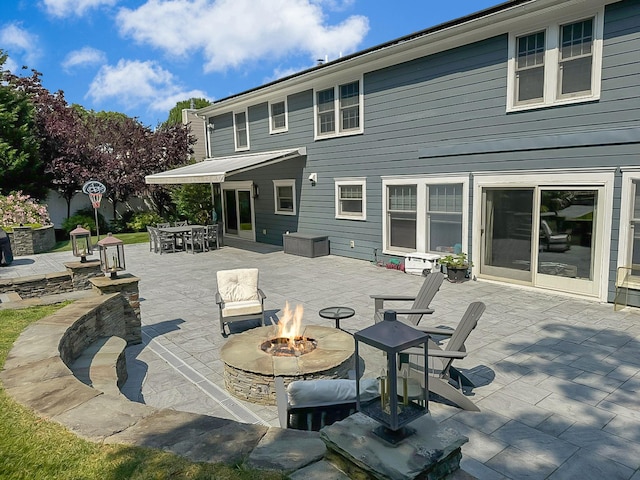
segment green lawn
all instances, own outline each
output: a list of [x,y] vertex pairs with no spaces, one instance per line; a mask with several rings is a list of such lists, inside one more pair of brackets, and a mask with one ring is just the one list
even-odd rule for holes
[[[220,464],[194,463],[177,456],[157,450],[119,445],[101,445],[83,440],[56,423],[44,420],[12,400],[0,383],[0,479],[25,480],[118,480],[126,479],[143,480],[198,480],[202,479],[231,480],[281,480],[285,478],[282,474],[249,469],[242,465],[233,466]],[[2,369],[8,353],[21,331],[31,323],[52,313],[64,305],[59,304],[16,310],[0,310],[0,369]]]
[[[145,243],[149,241],[149,236],[147,232],[137,232],[133,233],[119,233],[114,236],[123,241],[125,245],[128,244]],[[70,240],[64,240],[56,243],[55,247],[50,251],[52,252],[72,251],[72,249]],[[96,244],[98,240],[97,236],[92,236],[92,245]],[[101,234],[100,239],[104,239],[106,235]]]

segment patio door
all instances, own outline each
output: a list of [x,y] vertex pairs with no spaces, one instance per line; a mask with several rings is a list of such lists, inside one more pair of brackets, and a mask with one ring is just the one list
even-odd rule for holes
[[518,188],[504,187],[488,187],[482,189],[482,212],[480,273],[484,275],[550,289],[586,295],[599,295],[602,263],[596,252],[601,251],[604,234],[604,226],[601,203],[604,196],[604,187],[540,186]]
[[223,208],[225,235],[238,236],[236,237],[255,241],[255,235],[252,191],[251,182],[239,182],[231,184],[224,183],[222,186],[223,194]]

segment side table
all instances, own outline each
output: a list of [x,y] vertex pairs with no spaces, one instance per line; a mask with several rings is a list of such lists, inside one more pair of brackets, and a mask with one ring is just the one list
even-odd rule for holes
[[326,319],[330,319],[335,321],[335,326],[337,329],[341,329],[340,324],[340,320],[349,318],[355,316],[355,310],[349,307],[339,306],[335,306],[333,307],[329,307],[319,310],[319,316]]

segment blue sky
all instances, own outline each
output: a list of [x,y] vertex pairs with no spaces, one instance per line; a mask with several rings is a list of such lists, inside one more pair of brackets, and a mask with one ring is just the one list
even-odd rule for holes
[[0,12],[0,48],[10,55],[5,67],[18,74],[22,65],[41,71],[44,86],[51,91],[63,90],[68,102],[82,104],[86,109],[118,111],[137,118],[146,125],[153,127],[167,118],[168,112],[178,101],[194,97],[203,97],[213,101],[314,66],[319,58],[333,59],[499,4],[500,0],[463,0],[448,2],[436,0],[400,0],[395,2],[378,0],[3,0]]

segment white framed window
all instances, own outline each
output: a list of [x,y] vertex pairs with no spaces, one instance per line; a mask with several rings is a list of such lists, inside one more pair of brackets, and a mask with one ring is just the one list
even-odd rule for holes
[[394,177],[383,177],[383,249],[384,253],[395,254],[415,252],[427,252],[447,254],[456,251],[467,251],[468,226],[468,196],[469,180],[468,176],[456,176]]
[[335,218],[339,219],[362,220],[366,220],[366,178],[345,178],[343,179],[335,179]]
[[235,151],[249,150],[249,133],[247,117],[247,111],[234,113],[234,131]]
[[515,111],[548,106],[596,100],[600,98],[602,67],[603,9],[580,19],[568,19],[537,27],[525,32],[510,34],[507,91],[507,111]]
[[362,80],[343,83],[323,89],[314,90],[314,108],[315,114],[314,119],[315,139],[318,139],[363,133],[363,103]]
[[274,197],[275,205],[274,210],[275,214],[284,215],[296,215],[296,198],[295,179],[285,179],[283,180],[273,180],[274,188]]
[[287,102],[286,99],[281,101],[269,102],[269,133],[271,134],[280,133],[288,131],[288,113]]

